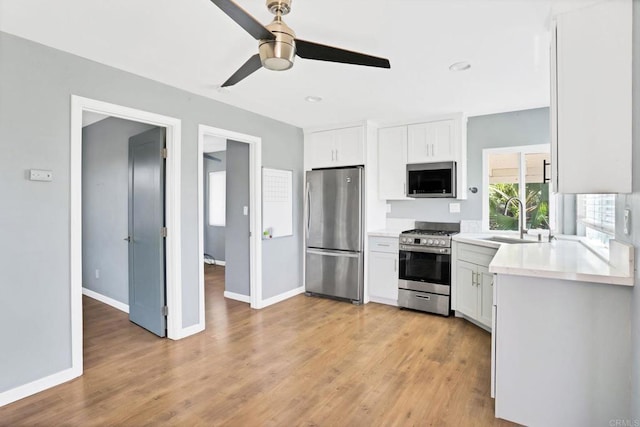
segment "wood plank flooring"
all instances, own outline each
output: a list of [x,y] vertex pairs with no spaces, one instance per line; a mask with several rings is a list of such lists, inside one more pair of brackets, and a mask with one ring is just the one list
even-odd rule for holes
[[224,267],[206,266],[206,287],[207,327],[204,332],[180,341],[161,339],[130,323],[126,314],[89,298],[84,298],[84,375],[78,379],[0,408],[0,426],[181,425],[280,426],[477,426],[512,425],[493,417],[494,405],[490,395],[490,334],[460,319],[439,317],[372,303],[362,306],[301,295],[259,311],[251,310],[247,304],[223,298]]

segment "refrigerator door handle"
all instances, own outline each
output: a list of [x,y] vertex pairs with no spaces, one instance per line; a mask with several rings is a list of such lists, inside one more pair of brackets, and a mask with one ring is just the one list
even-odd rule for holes
[[309,238],[310,224],[310,207],[311,209],[310,203],[311,205],[310,196],[310,184],[308,181],[306,185],[307,207],[306,205],[307,210],[306,227],[306,236],[307,240]]
[[330,250],[321,250],[307,249],[306,253],[311,254],[325,256],[341,257],[356,258],[360,257],[360,252],[350,252]]

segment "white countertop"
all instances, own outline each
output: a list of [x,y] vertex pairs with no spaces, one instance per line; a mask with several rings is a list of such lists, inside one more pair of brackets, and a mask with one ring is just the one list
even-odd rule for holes
[[366,234],[371,237],[391,237],[398,238],[401,232],[407,229],[381,229],[379,230],[370,231]]
[[562,239],[554,240],[550,243],[505,244],[481,239],[493,234],[459,234],[453,237],[455,241],[463,242],[488,247],[499,248],[489,267],[489,271],[493,273],[561,279],[619,285],[634,286],[634,247],[624,244],[611,240],[610,263],[597,255],[579,240],[574,239],[568,240]]

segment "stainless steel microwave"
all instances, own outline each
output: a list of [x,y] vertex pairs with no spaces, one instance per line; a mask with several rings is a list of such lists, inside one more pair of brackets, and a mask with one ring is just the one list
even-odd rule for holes
[[441,162],[414,164],[407,164],[406,170],[407,174],[407,197],[418,198],[456,198],[456,162],[451,161],[449,162]]

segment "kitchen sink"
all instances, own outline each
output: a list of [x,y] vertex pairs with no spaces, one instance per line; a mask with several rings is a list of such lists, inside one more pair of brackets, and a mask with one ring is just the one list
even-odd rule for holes
[[535,240],[528,240],[524,239],[514,238],[499,236],[492,236],[490,237],[482,238],[482,240],[485,240],[499,243],[516,244],[522,244],[539,243]]

